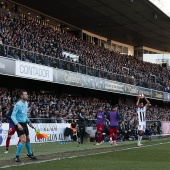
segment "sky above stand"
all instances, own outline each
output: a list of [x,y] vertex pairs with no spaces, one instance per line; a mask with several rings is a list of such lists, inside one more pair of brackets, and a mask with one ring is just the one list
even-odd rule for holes
[[167,15],[170,17],[170,0],[148,0],[151,2],[155,5]]

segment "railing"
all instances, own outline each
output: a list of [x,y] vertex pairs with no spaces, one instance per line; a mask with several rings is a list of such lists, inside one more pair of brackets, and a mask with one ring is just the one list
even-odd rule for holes
[[[30,116],[29,120],[30,119],[32,123],[70,123],[74,120],[78,121],[77,120],[79,119],[72,119],[70,118],[71,119],[66,119],[60,118],[60,119],[44,118],[40,118],[42,117],[36,118],[31,118]],[[87,124],[91,124],[96,125],[96,119],[88,119]],[[147,124],[151,125],[152,123],[157,122],[162,122],[159,120],[146,120]],[[7,123],[9,121],[5,118],[2,118],[3,119],[0,121],[5,122]],[[122,121],[125,122],[129,122],[130,120],[123,119]],[[106,125],[108,123],[107,121]]]
[[151,78],[148,78],[149,82],[145,81],[140,80],[142,79],[137,79],[131,76],[127,76],[110,72],[103,70],[91,67],[86,66],[76,62],[72,62],[67,60],[65,60],[51,56],[46,55],[25,50],[21,50],[21,49],[6,45],[0,44],[0,55],[6,57],[17,60],[19,60],[34,63],[61,69],[88,75],[102,78],[120,82],[128,84],[134,85],[156,90],[163,91],[165,87],[159,84],[154,82],[156,81]]

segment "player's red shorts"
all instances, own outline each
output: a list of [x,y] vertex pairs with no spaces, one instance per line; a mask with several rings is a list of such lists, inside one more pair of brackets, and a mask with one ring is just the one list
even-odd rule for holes
[[102,124],[97,124],[97,131],[98,133],[102,133],[104,130],[104,125]]
[[110,134],[117,133],[118,132],[118,128],[116,127],[114,128],[110,128],[109,130]]
[[8,131],[8,135],[11,135],[12,136],[15,132],[16,131],[15,128],[10,128]]

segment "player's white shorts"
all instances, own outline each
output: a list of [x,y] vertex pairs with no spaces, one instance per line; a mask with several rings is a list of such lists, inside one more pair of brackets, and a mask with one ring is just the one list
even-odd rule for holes
[[146,122],[142,122],[144,123],[140,123],[138,126],[138,130],[141,130],[145,132],[146,126]]

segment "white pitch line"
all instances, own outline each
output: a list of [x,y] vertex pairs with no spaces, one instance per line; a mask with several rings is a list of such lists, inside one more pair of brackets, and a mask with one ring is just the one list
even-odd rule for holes
[[160,145],[167,144],[169,144],[170,142],[166,142],[164,143],[159,143],[150,145],[146,145],[139,147],[125,148],[126,149],[115,150],[115,152],[124,151],[128,150],[137,149],[148,147]]
[[90,156],[96,155],[109,153],[114,152],[126,151],[128,150],[139,149],[149,147],[156,146],[160,145],[169,144],[170,142],[166,142],[164,143],[156,143],[158,144],[147,145],[139,147],[134,147],[122,149],[115,150],[104,152],[93,153],[89,154],[81,155],[66,157],[60,158],[55,158],[47,160],[32,162],[17,164],[17,163],[14,165],[9,165],[0,167],[0,169],[10,168],[11,167],[22,166],[31,164],[35,164],[48,162],[66,159],[68,158],[71,159],[79,157]]

